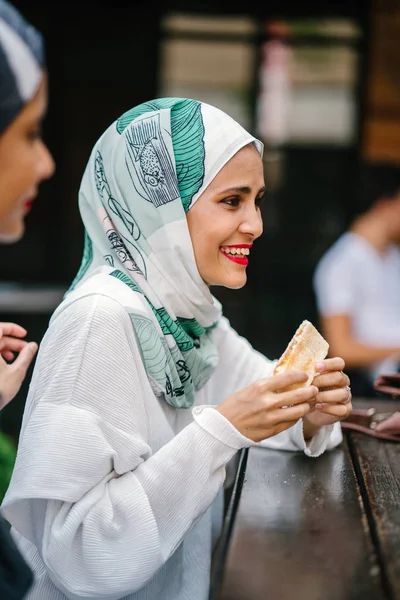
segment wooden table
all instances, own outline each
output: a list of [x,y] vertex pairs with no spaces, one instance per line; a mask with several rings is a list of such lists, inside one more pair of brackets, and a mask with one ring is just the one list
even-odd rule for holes
[[[228,508],[222,536],[214,561],[210,600],[400,600],[400,444],[380,441],[359,433],[350,433],[340,447],[315,459],[307,457],[301,453],[279,452],[261,448],[253,448],[242,453],[235,484]],[[400,408],[400,401],[373,400],[356,400],[353,406],[362,407],[376,406],[379,411],[393,411]]]

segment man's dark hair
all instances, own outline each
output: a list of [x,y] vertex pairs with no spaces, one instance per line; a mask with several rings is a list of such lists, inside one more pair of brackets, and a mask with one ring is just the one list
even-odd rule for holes
[[364,163],[360,168],[356,196],[355,211],[358,215],[367,211],[381,198],[391,198],[397,195],[400,191],[400,166],[393,163],[382,162],[380,163]]

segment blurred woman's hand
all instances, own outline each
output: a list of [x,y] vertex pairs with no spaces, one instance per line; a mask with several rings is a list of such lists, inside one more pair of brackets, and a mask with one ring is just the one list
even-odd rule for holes
[[[37,351],[37,344],[33,342],[28,343],[22,339],[27,333],[25,329],[13,323],[0,323],[0,410],[10,402],[18,392],[26,375],[28,369]],[[9,364],[3,359],[13,360],[16,352],[20,353],[14,361]]]
[[314,385],[299,388],[289,391],[279,391],[294,384],[303,383],[307,380],[306,374],[293,371],[259,380],[229,397],[218,406],[217,410],[230,421],[233,426],[244,436],[255,442],[271,437],[293,426],[299,419],[304,417],[309,413],[318,393],[318,388]]
[[7,361],[13,360],[15,352],[20,352],[27,344],[26,340],[21,339],[26,337],[27,332],[24,328],[14,323],[8,323],[0,322],[0,353]]

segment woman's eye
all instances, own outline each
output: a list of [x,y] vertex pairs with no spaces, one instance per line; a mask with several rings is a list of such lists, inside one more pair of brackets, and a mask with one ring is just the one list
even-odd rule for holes
[[229,205],[230,206],[234,207],[238,207],[240,203],[240,198],[238,197],[230,197],[222,200],[222,202]]
[[265,194],[262,194],[264,195],[258,197],[256,200],[256,206],[261,207],[264,203],[265,198]]
[[36,127],[31,128],[33,129],[28,130],[27,135],[28,140],[32,142],[42,138],[42,131],[40,127],[38,126]]

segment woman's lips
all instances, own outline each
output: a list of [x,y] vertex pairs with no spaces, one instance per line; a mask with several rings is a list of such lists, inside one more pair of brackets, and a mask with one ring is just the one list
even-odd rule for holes
[[31,210],[34,199],[33,198],[25,201],[23,206],[24,208],[24,212],[26,213],[30,211]]
[[220,248],[220,250],[223,255],[223,256],[236,263],[245,266],[247,266],[249,261],[248,262],[248,257],[243,255],[242,256],[236,255],[230,255],[226,253],[224,253]]

